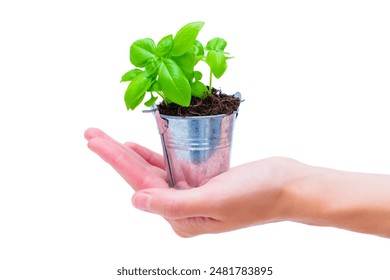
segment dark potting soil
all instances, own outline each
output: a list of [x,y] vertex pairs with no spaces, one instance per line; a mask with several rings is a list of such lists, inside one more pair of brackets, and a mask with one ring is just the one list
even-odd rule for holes
[[225,114],[230,115],[237,110],[241,102],[239,98],[229,95],[223,93],[219,90],[213,88],[212,94],[204,99],[201,99],[193,96],[189,107],[183,107],[173,103],[168,105],[164,102],[160,103],[157,107],[160,113],[164,115],[179,116],[185,117],[188,116],[201,116],[214,115]]

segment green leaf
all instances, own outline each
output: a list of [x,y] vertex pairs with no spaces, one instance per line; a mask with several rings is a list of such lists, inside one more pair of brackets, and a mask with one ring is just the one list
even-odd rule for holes
[[194,73],[194,77],[195,81],[198,81],[202,79],[203,75],[200,71],[195,71]]
[[184,54],[190,50],[193,46],[199,32],[203,26],[205,22],[194,22],[186,25],[180,29],[177,33],[174,38],[173,47],[171,51],[171,55],[174,56],[179,56]]
[[195,59],[194,64],[195,65],[201,60],[204,58],[204,48],[202,44],[197,40],[196,40],[193,46],[194,51],[195,55]]
[[154,41],[151,39],[147,38],[145,39],[141,39],[136,41],[131,45],[130,50],[130,61],[134,66],[139,67],[144,67],[147,61],[152,58],[156,58],[155,51],[156,47]]
[[203,83],[199,81],[195,81],[195,82],[190,84],[191,88],[191,92],[192,96],[199,97],[197,98],[202,98],[206,97],[207,93],[207,88]]
[[148,90],[148,91],[153,92],[160,92],[161,90],[161,88],[158,81],[154,81]]
[[162,57],[167,56],[170,52],[173,46],[173,37],[172,35],[168,35],[163,38],[158,42],[156,50],[156,55],[160,57]]
[[157,95],[155,98],[151,92],[151,96],[149,100],[144,103],[145,106],[150,107],[153,105],[154,105],[158,98]]
[[121,82],[126,82],[130,81],[135,78],[138,74],[142,72],[140,69],[133,69],[129,71],[124,74],[121,79]]
[[159,77],[158,81],[163,92],[165,97],[169,99],[172,102],[185,107],[189,106],[191,98],[191,89],[188,81],[186,77],[183,73],[180,68],[173,60],[169,59],[164,59],[162,62],[158,73]]
[[146,77],[144,72],[142,72],[133,79],[130,83],[126,91],[125,96],[125,102],[128,110],[130,109],[134,110],[142,101],[144,98],[146,91],[148,90],[152,83],[152,79]]
[[226,58],[224,54],[224,53],[213,50],[209,51],[206,57],[206,62],[210,67],[211,71],[214,75],[216,78],[220,78],[223,75],[227,68]]
[[186,75],[187,79],[190,79],[194,70],[194,67],[195,55],[193,51],[188,51],[188,52],[180,56],[176,57],[172,57],[172,60],[178,65],[185,75]]
[[201,42],[197,40],[195,40],[193,47],[194,48],[194,52],[196,56],[204,56],[204,48]]
[[146,77],[150,77],[154,76],[154,78],[156,77],[158,69],[159,69],[161,62],[162,61],[153,58],[148,60],[145,66],[145,75]]
[[206,48],[208,50],[212,50],[219,51],[223,52],[226,46],[227,46],[227,42],[224,39],[216,37],[217,38],[212,39],[207,43]]

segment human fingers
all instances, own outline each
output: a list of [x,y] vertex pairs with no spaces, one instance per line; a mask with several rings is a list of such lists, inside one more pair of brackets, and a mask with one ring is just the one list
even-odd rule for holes
[[191,218],[179,219],[167,219],[175,233],[181,237],[187,238],[188,237],[192,237],[204,234],[219,233],[232,230],[231,228],[227,228],[224,222],[219,220],[208,217],[189,217]]
[[120,143],[116,141],[116,140],[101,130],[97,128],[92,127],[87,129],[86,129],[84,133],[84,136],[86,140],[89,140],[93,138],[102,138],[108,140],[112,142]]
[[147,148],[140,145],[136,143],[130,142],[126,142],[125,145],[137,153],[149,163],[155,166],[165,170],[165,164],[162,155],[150,150]]
[[156,168],[145,161],[140,161],[138,154],[130,149],[127,151],[111,141],[106,139],[97,137],[89,140],[88,147],[110,165],[136,190],[153,187],[156,188],[168,188],[163,171],[159,168],[160,172],[156,172]]
[[207,192],[199,191],[199,188],[195,188],[187,190],[178,190],[173,188],[165,189],[150,188],[136,192],[133,197],[132,201],[134,206],[138,209],[157,214],[167,219],[182,219],[191,217],[204,216],[210,215],[211,210],[214,206],[213,199],[209,196]]
[[[118,146],[119,148],[124,150],[124,151],[128,152],[134,156],[134,159],[138,159],[139,163],[142,164],[149,162],[146,160],[149,159],[151,165],[156,165],[156,172],[161,175],[165,177],[165,167],[161,156],[161,160],[158,158],[158,154],[151,151],[146,148],[136,144],[132,143],[133,145],[122,144],[101,130],[97,128],[90,128],[85,131],[84,135],[87,140],[90,140],[95,138],[99,138],[104,139],[113,144]],[[137,149],[134,154],[133,146]],[[145,160],[144,156],[147,158]]]
[[[169,223],[176,234],[182,237],[191,237],[207,233],[215,233],[228,230],[227,226],[213,215],[214,211],[215,203],[210,201],[210,197],[197,189],[184,190],[177,190],[172,188],[170,189],[151,189],[139,191],[133,196],[133,205],[138,209],[160,215]],[[209,201],[208,201],[202,196],[209,197]]]
[[84,133],[84,135],[85,139],[89,141],[90,140],[95,138],[99,138],[104,139],[116,145],[125,150],[128,150],[128,147],[122,144],[107,134],[101,130],[97,128],[88,128]]
[[219,215],[219,206],[216,200],[205,194],[197,193],[200,188],[188,190],[162,189],[151,189],[139,191],[133,196],[133,205],[137,208],[141,210],[160,215],[170,224],[175,233],[181,237],[191,237],[203,234],[224,232],[233,230],[241,227],[239,223],[231,223],[224,217]]

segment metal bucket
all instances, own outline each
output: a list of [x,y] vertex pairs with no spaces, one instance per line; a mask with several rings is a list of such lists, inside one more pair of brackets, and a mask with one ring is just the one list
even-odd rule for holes
[[160,115],[158,111],[154,111],[161,139],[169,184],[172,187],[179,189],[187,189],[200,186],[207,182],[211,178],[226,171],[230,168],[230,155],[234,125],[238,112],[228,115],[197,116],[193,117],[181,117],[164,115]]

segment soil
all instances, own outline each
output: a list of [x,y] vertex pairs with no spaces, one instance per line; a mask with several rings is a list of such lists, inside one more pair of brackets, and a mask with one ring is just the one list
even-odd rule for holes
[[188,116],[203,116],[225,114],[229,115],[235,112],[238,108],[241,102],[239,98],[229,95],[223,93],[219,90],[213,88],[211,95],[203,99],[201,99],[193,96],[189,107],[183,107],[173,103],[168,105],[164,102],[160,103],[157,107],[160,113],[164,115],[179,116],[185,117]]

